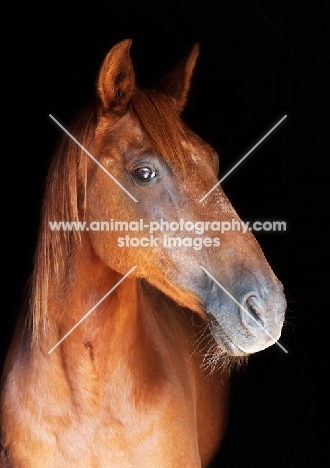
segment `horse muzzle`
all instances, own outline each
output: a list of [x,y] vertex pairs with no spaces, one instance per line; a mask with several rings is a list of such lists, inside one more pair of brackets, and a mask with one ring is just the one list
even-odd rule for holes
[[205,303],[211,332],[219,346],[230,355],[241,356],[251,354],[262,350],[274,344],[280,338],[286,307],[286,302],[281,283],[275,278],[272,282],[266,281],[253,287],[243,282],[235,285],[233,293],[229,291],[225,292],[213,283],[208,299]]

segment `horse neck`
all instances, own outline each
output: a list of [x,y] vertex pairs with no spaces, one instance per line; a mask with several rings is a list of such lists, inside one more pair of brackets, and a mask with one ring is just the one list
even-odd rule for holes
[[95,306],[121,279],[122,275],[111,269],[100,259],[96,257],[88,240],[83,239],[82,243],[75,248],[60,279],[50,289],[50,296],[48,312],[48,318],[50,325],[51,335],[57,334],[59,339],[75,326],[87,313],[88,315],[74,331],[68,336],[66,345],[84,345],[90,350],[94,341],[106,338],[109,344],[115,345],[116,340],[124,337],[122,346],[129,343],[129,337],[133,339],[139,330],[136,326],[137,316],[137,292],[138,282],[134,279],[127,278],[92,311]]
[[[137,369],[131,370],[140,361],[139,371],[151,374],[150,369],[154,369],[153,376],[159,375],[162,360],[166,362],[169,344],[167,340],[173,340],[170,347],[175,347],[173,335],[178,332],[182,318],[177,312],[177,306],[159,291],[145,284],[143,280],[128,277],[103,301],[88,316],[54,351],[69,363],[70,367],[78,367],[85,359],[97,369],[100,375],[121,372],[118,378],[122,379],[123,372],[128,375],[132,371],[137,379]],[[49,307],[50,332],[47,344],[49,350],[58,341],[114,287],[123,276],[110,268],[94,254],[89,242],[83,239],[82,244],[77,247],[71,257],[65,273],[60,281],[52,290]]]
[[46,353],[119,282],[122,276],[107,266],[93,254],[93,250],[88,242],[83,241],[75,250],[71,256],[65,272],[57,283],[51,287],[48,314],[49,327],[46,341],[41,348],[33,350],[31,366],[44,379],[48,372],[56,388],[60,385],[63,392],[70,391],[76,407],[90,414],[97,412],[106,395],[111,395],[110,407],[125,419],[129,403],[138,399],[144,405],[151,393],[157,396],[168,385],[176,385],[179,376],[191,374],[191,369],[189,338],[192,330],[190,321],[178,306],[156,289],[139,279],[127,278],[103,301],[89,315],[50,355],[50,362]]

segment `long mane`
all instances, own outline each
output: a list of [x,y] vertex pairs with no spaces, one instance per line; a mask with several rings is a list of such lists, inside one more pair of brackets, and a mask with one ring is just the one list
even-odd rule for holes
[[[42,334],[46,332],[48,326],[47,315],[49,292],[49,288],[61,278],[66,262],[74,245],[81,240],[79,231],[59,231],[50,229],[49,221],[81,221],[85,216],[88,157],[78,145],[65,134],[61,139],[53,157],[48,174],[42,208],[38,242],[34,258],[34,265],[30,287],[29,314],[28,319],[32,321],[32,342],[36,343]],[[70,133],[86,148],[92,153],[93,139],[97,122],[97,104],[93,104],[80,113],[69,129]]]
[[[46,333],[48,326],[47,314],[49,294],[49,288],[58,283],[63,274],[68,260],[74,247],[81,242],[80,231],[64,231],[50,230],[49,221],[66,221],[77,222],[85,220],[86,208],[86,193],[88,170],[92,162],[82,149],[68,136],[64,135],[61,140],[52,160],[47,179],[41,217],[41,222],[37,247],[34,259],[34,266],[30,290],[30,303],[28,319],[32,321],[32,342],[36,343],[42,334]],[[186,164],[186,156],[181,142],[186,139],[185,132],[178,114],[169,98],[160,92],[137,88],[130,103],[131,109],[137,117],[141,126],[153,143],[156,150],[165,157],[170,165],[175,164],[183,171]],[[100,104],[96,101],[82,112],[70,127],[68,131],[93,155],[94,138]]]

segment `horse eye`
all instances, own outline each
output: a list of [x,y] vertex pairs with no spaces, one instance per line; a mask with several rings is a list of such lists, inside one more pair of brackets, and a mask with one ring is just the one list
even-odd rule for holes
[[142,167],[138,167],[133,170],[133,174],[136,175],[134,176],[140,180],[144,180],[146,181],[156,177],[156,171],[153,169],[147,166],[140,166]]

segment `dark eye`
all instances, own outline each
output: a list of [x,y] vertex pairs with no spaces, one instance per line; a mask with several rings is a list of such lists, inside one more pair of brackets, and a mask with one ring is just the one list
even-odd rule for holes
[[156,171],[150,167],[146,166],[138,166],[140,167],[136,167],[133,171],[134,176],[138,179],[140,180],[147,181],[153,179],[155,176],[156,178]]

